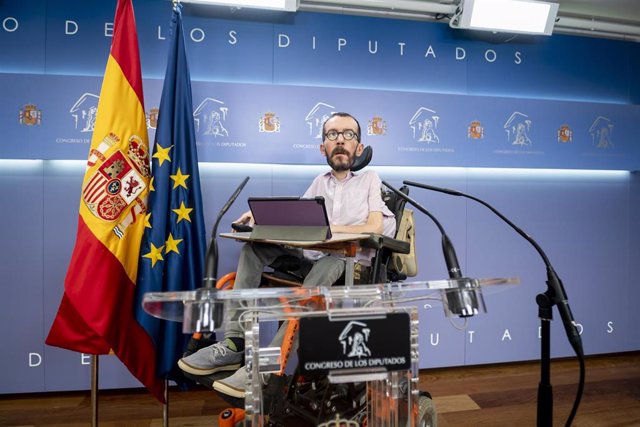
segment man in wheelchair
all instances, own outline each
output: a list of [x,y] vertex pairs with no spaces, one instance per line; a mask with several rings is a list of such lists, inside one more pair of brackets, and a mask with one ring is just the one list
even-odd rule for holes
[[[361,126],[354,117],[346,113],[334,113],[323,123],[323,140],[320,146],[320,151],[332,169],[316,177],[303,197],[323,196],[332,233],[375,233],[394,238],[396,226],[394,215],[387,207],[381,196],[381,180],[373,170],[356,174],[352,170],[356,157],[361,155],[364,149],[361,139]],[[264,268],[285,257],[291,259],[309,259],[312,263],[310,269],[304,278],[303,285],[308,287],[323,286],[336,282],[345,271],[345,259],[339,256],[316,253],[267,244],[247,243],[242,248],[238,265],[234,289],[253,289],[259,285]],[[184,371],[193,375],[207,375],[224,371],[236,371],[232,376],[213,382],[213,388],[221,393],[241,400],[245,395],[246,369],[241,369],[244,350],[244,333],[238,322],[229,322],[224,334],[224,340],[204,348],[179,360],[178,365]],[[359,264],[367,266],[376,252],[372,249],[362,249],[356,257]],[[284,324],[278,331],[270,346],[280,347],[285,335]],[[253,219],[248,211],[235,222],[251,225]]]

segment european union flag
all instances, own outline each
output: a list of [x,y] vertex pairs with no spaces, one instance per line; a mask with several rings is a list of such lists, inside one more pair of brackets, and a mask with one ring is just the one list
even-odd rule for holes
[[152,177],[150,185],[149,206],[145,222],[146,227],[141,246],[136,295],[136,318],[154,340],[156,346],[158,377],[177,379],[181,376],[170,374],[179,372],[176,363],[181,356],[189,337],[183,334],[179,323],[157,319],[145,313],[141,307],[142,296],[147,292],[192,290],[201,286],[204,270],[206,243],[197,157],[190,76],[186,57],[180,5],[173,10],[171,44],[159,111],[158,123],[152,159]]

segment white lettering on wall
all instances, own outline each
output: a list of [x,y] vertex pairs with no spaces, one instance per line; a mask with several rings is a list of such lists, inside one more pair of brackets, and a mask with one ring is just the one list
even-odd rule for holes
[[[367,41],[366,50],[372,55],[384,54],[384,43],[380,44],[380,40],[374,40],[372,39]],[[189,36],[192,42],[199,43],[206,42],[206,33],[204,29],[196,27],[189,31]],[[2,22],[4,31],[11,32],[18,30],[19,22],[13,17],[7,17]],[[75,35],[79,33],[79,25],[77,21],[71,20],[65,20],[65,35]],[[293,40],[287,33],[279,33],[277,39],[277,48],[284,48],[290,47]],[[233,46],[237,45],[239,41],[238,30],[232,29],[228,29],[226,43]],[[456,61],[465,61],[467,57],[466,47],[456,46],[454,52],[454,57]],[[483,52],[485,62],[493,63],[497,61],[497,52],[492,49],[488,49]],[[437,59],[436,46],[429,44],[424,52],[423,57]],[[349,45],[347,37],[339,37],[336,39],[337,45],[337,51],[341,52]],[[104,22],[104,33],[105,37],[113,37],[114,24],[110,22]],[[156,34],[157,40],[166,40],[167,37],[162,26],[158,24]],[[514,64],[520,64],[524,61],[521,51],[512,52]],[[313,51],[318,50],[318,36],[312,34],[310,46]],[[399,49],[399,55],[404,57],[407,43],[403,41],[397,42]],[[360,47],[364,49],[365,45]]]
[[432,332],[430,335],[430,341],[432,346],[437,346],[439,342],[439,333],[436,333],[435,336],[435,342],[434,339],[434,335]]
[[488,62],[492,63],[493,61],[494,63],[497,58],[497,54],[494,50],[490,49],[488,49],[485,53],[485,58]]
[[81,364],[84,365],[90,365],[91,363],[91,355],[82,353],[80,354],[81,360]]
[[375,47],[372,51],[372,42],[373,41],[369,40],[369,51],[372,55],[373,54],[377,53],[378,45],[377,39],[374,43],[375,43]]
[[[358,49],[366,49],[370,55],[389,54],[385,49],[385,43],[379,39],[372,39],[367,41],[367,46],[358,45]],[[200,43],[207,42],[205,29],[195,27],[188,32],[191,42]],[[8,16],[1,21],[4,32],[16,32],[19,28],[19,21],[14,17]],[[79,35],[79,22],[69,19],[64,21],[64,35]],[[279,33],[277,39],[277,48],[289,48],[293,40],[287,33]],[[466,47],[454,46],[452,52],[456,61],[467,61]],[[224,42],[233,46],[237,45],[239,41],[238,30],[232,29],[227,29],[227,38]],[[487,49],[481,53],[486,62],[492,63],[497,61],[497,52],[492,49]],[[437,45],[427,45],[422,57],[437,60],[436,49]],[[338,52],[342,52],[349,44],[347,36],[336,38]],[[104,22],[104,37],[113,37],[114,27],[114,22]],[[524,59],[521,51],[511,51],[513,63],[518,65],[523,63]],[[161,25],[157,25],[156,36],[157,40],[162,41],[167,39],[165,33],[166,29]],[[311,35],[310,48],[314,51],[318,49],[318,43],[323,41],[316,35]],[[404,56],[407,42],[401,41],[397,43],[400,56]],[[448,47],[447,56],[452,48]]]
[[429,46],[426,53],[425,54],[425,58],[432,54],[433,58],[436,58],[436,55],[434,50],[432,46],[433,45],[429,45]]
[[69,35],[73,35],[77,33],[78,31],[78,24],[74,21],[70,20],[66,20],[65,23],[65,34]]
[[469,343],[473,343],[473,336],[475,331],[471,330],[469,330],[468,332],[467,330],[469,337]]
[[280,48],[284,48],[288,47],[290,43],[290,39],[288,35],[284,34],[278,34],[278,47]]
[[41,365],[42,361],[42,357],[40,354],[31,352],[28,356],[29,356],[29,367],[37,367]]
[[504,341],[507,339],[510,341],[512,340],[510,333],[508,329],[505,329],[504,333],[501,340]]
[[578,331],[579,335],[582,335],[584,329],[582,324],[578,323],[576,323],[576,327]]
[[197,28],[197,27],[192,29],[190,33],[190,37],[194,42],[198,43],[202,42],[205,38],[205,33],[201,28]]
[[613,325],[614,323],[613,321],[609,321],[608,323],[607,321],[607,333],[609,334],[613,333],[614,329]]
[[347,45],[347,40],[343,38],[338,38],[338,51],[341,51],[342,47],[343,47]]
[[17,30],[19,26],[18,20],[12,17],[8,17],[3,20],[3,29],[7,32],[13,32]]

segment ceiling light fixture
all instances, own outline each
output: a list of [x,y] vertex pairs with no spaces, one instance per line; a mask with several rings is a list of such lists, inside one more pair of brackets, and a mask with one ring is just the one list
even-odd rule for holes
[[552,33],[558,10],[558,4],[534,0],[462,0],[456,14],[449,24],[454,28],[501,32],[545,35],[551,35]]
[[242,8],[249,8],[275,10],[293,12],[297,11],[299,3],[299,0],[180,0],[184,3],[193,3]]

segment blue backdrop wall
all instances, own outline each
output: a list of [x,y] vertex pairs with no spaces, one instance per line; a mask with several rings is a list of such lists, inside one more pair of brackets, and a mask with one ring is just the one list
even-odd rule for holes
[[[638,275],[640,194],[638,141],[640,46],[626,42],[563,36],[540,38],[458,33],[441,24],[362,17],[305,13],[290,14],[225,13],[187,5],[184,10],[205,210],[211,221],[238,183],[247,175],[252,177],[242,196],[300,195],[314,176],[326,169],[319,153],[319,125],[330,111],[354,112],[363,126],[363,142],[374,147],[373,167],[386,181],[398,185],[406,179],[459,189],[487,200],[539,241],[564,281],[574,314],[580,325],[587,355],[640,349],[639,316],[633,305],[640,295],[634,279]],[[43,345],[62,293],[64,276],[74,241],[82,176],[109,46],[115,2],[34,0],[30,2],[0,2],[0,218],[5,243],[0,250],[3,278],[0,314],[2,347],[0,358],[7,368],[0,373],[0,393],[85,389],[89,386],[89,357]],[[464,273],[472,277],[521,277],[521,286],[486,296],[489,313],[472,319],[464,332],[454,328],[444,317],[440,306],[421,306],[421,367],[433,367],[536,359],[539,345],[536,294],[545,290],[545,269],[533,249],[484,208],[460,199],[414,189],[411,195],[439,217],[456,245]],[[165,64],[171,2],[134,0],[140,39],[146,108],[152,141]],[[439,279],[446,276],[435,228],[427,219],[417,216],[419,279]],[[116,359],[104,357],[101,387],[122,387],[138,385]],[[234,271],[240,245],[223,241],[221,271]],[[559,322],[553,322],[553,356],[571,355]],[[226,218],[231,221],[246,209],[246,203],[238,201]]]

